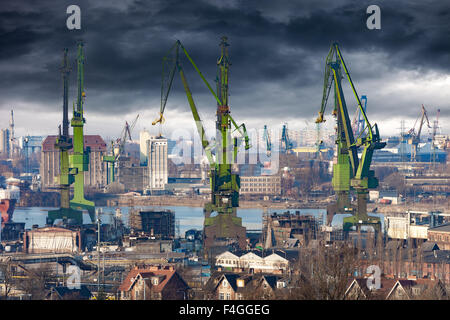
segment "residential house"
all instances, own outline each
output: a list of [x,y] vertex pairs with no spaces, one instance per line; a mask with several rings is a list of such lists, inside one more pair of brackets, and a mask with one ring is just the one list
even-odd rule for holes
[[277,293],[280,292],[286,288],[286,279],[277,275],[265,274],[252,274],[224,273],[218,273],[212,275],[205,287],[210,299],[221,300],[244,300],[275,299]]
[[380,288],[376,289],[370,289],[368,285],[368,278],[355,278],[350,280],[344,295],[346,300],[385,300],[388,293],[389,293],[396,281],[394,279],[380,278]]
[[425,299],[442,299],[447,296],[446,289],[444,285],[440,280],[422,279],[413,280],[407,279],[398,279],[386,297],[387,300],[398,300]]
[[189,287],[186,283],[173,267],[174,266],[150,266],[141,268],[137,267],[133,268],[119,287],[120,297],[123,300],[184,300],[188,299]]
[[441,299],[447,296],[445,286],[440,280],[418,279],[393,279],[382,277],[380,280],[380,288],[376,289],[368,289],[368,278],[356,278],[349,280],[349,283],[345,292],[345,300],[396,300],[425,299]]
[[225,270],[237,272],[266,273],[279,273],[277,274],[286,273],[289,269],[289,261],[275,252],[264,257],[262,256],[261,252],[248,252],[239,256],[228,251],[226,251],[216,256],[215,264],[219,271]]

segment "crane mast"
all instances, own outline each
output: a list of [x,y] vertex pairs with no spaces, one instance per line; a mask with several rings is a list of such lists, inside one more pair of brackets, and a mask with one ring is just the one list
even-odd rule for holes
[[270,135],[267,128],[267,125],[264,125],[263,138],[263,142],[265,142],[266,146],[266,152],[267,156],[270,156],[271,154],[271,149],[272,147]]
[[60,201],[60,207],[67,210],[70,206],[70,186],[74,181],[73,175],[69,171],[69,157],[68,152],[73,146],[72,139],[69,135],[68,105],[68,89],[69,85],[68,82],[71,69],[68,62],[68,58],[67,56],[68,50],[66,47],[64,50],[63,62],[60,71],[62,75],[63,85],[63,112],[62,133],[61,130],[61,126],[59,126],[59,133],[54,147],[60,150],[60,172],[59,176],[60,192],[61,196]]
[[[62,219],[73,224],[82,225],[82,209],[88,210],[91,220],[94,221],[95,210],[94,203],[84,199],[84,171],[88,171],[89,157],[88,152],[84,150],[84,144],[83,127],[85,120],[83,117],[83,102],[82,98],[84,97],[83,80],[84,75],[83,68],[84,58],[81,41],[78,45],[77,72],[78,95],[77,108],[73,107],[73,116],[71,124],[74,129],[73,140],[69,134],[68,105],[68,82],[71,69],[69,65],[67,56],[68,50],[64,49],[63,63],[60,69],[63,81],[63,114],[62,129],[59,125],[59,133],[56,139],[55,148],[59,149],[60,157],[60,173],[58,177],[60,187],[61,201],[60,208],[56,210],[52,210],[48,212],[47,223],[52,224],[57,219]],[[70,201],[70,186],[74,183],[74,198]],[[71,148],[74,152],[69,155]]]
[[85,199],[84,194],[84,172],[89,170],[89,159],[90,149],[84,147],[84,129],[83,129],[85,121],[84,114],[84,102],[85,98],[84,83],[84,67],[85,59],[83,49],[83,44],[80,40],[77,47],[77,97],[76,108],[74,107],[71,125],[73,128],[73,154],[69,155],[69,160],[74,177],[74,194],[73,198],[70,202],[71,207],[77,210],[87,210],[93,222],[95,218],[95,204],[91,201]]
[[[205,249],[213,247],[220,243],[225,243],[235,242],[242,250],[246,245],[245,227],[242,227],[242,219],[237,217],[236,209],[239,205],[239,194],[240,182],[239,175],[232,172],[232,165],[236,159],[240,142],[244,140],[246,149],[250,148],[248,135],[244,124],[238,125],[232,117],[228,103],[229,89],[229,68],[231,64],[229,58],[227,38],[223,36],[220,43],[220,56],[217,61],[216,92],[211,87],[180,41],[177,41],[171,50],[172,56],[168,55],[163,60],[163,76],[161,96],[161,105],[159,117],[152,124],[162,123],[164,120],[163,116],[169,93],[172,85],[175,72],[179,73],[204,151],[210,165],[210,171],[211,201],[205,205],[204,210],[205,217],[203,237]],[[205,131],[185,75],[180,59],[180,54],[184,54],[214,97],[217,103],[216,116],[216,144],[210,143],[206,137]],[[239,138],[230,136],[236,130],[239,134]],[[212,212],[217,212],[217,216],[211,216]]]
[[[337,160],[333,167],[332,185],[337,195],[337,203],[333,215],[338,212],[343,213],[352,212],[353,216],[344,218],[344,230],[348,230],[352,226],[373,225],[379,228],[380,223],[378,218],[369,217],[367,213],[367,200],[368,190],[378,186],[378,181],[370,167],[374,150],[383,148],[386,144],[381,141],[377,125],[372,126],[368,120],[365,110],[362,105],[337,43],[334,43],[331,47],[326,60],[324,85],[322,103],[316,123],[324,122],[324,113],[332,87],[334,91],[334,105],[333,114],[336,118],[337,124],[336,140],[337,150]],[[354,94],[360,112],[365,122],[364,130],[360,132],[355,140],[342,87],[342,79],[345,74]],[[351,189],[357,192],[357,205],[356,212],[353,211],[349,198]],[[358,157],[358,151],[362,148],[361,158]]]

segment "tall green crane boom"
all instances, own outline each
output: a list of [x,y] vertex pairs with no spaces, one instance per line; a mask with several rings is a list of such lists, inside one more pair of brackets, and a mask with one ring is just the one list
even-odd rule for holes
[[77,84],[78,86],[76,108],[74,107],[71,125],[73,128],[73,153],[69,157],[72,172],[75,178],[74,185],[74,194],[73,198],[70,202],[71,207],[77,210],[82,210],[84,209],[88,211],[91,219],[93,222],[95,219],[95,204],[91,201],[85,199],[84,194],[84,172],[89,170],[89,156],[90,150],[84,146],[84,129],[83,129],[85,121],[84,114],[84,101],[85,97],[84,84],[84,67],[85,59],[83,49],[83,43],[78,41],[77,56]]
[[[332,184],[337,196],[337,209],[341,212],[347,211],[350,207],[350,190],[357,190],[357,210],[352,217],[344,218],[344,228],[359,224],[379,224],[378,220],[367,215],[367,198],[368,190],[378,186],[378,181],[370,167],[374,150],[383,148],[386,144],[381,141],[377,125],[371,126],[357,93],[349,72],[337,43],[334,43],[331,47],[326,59],[325,76],[322,103],[316,123],[325,122],[323,118],[331,88],[334,88],[334,108],[333,113],[337,118],[337,133],[336,137],[337,151],[337,163],[333,165],[333,175]],[[357,102],[359,110],[365,121],[365,129],[355,140],[344,96],[341,80],[345,74]],[[361,158],[358,158],[358,150],[362,148]]]
[[[163,70],[168,70],[168,74],[163,74],[163,82],[161,96],[161,106],[159,118],[154,121],[153,125],[164,122],[163,116],[168,97],[173,81],[174,74],[178,71],[184,88],[203,148],[210,165],[211,202],[204,207],[205,218],[204,227],[205,227],[204,236],[205,247],[213,247],[215,239],[233,238],[237,240],[241,248],[245,248],[245,229],[240,218],[236,216],[236,209],[239,205],[239,194],[240,182],[239,175],[232,173],[232,165],[236,160],[240,140],[244,140],[246,150],[250,148],[249,138],[244,124],[238,125],[232,117],[228,103],[228,77],[230,63],[229,59],[227,38],[223,37],[220,44],[221,54],[217,61],[216,92],[214,91],[180,41],[177,41],[171,51],[173,57],[167,56],[163,59]],[[216,145],[212,145],[208,140],[190,89],[180,59],[180,53],[184,54],[205,84],[217,102],[216,123]],[[239,137],[231,137],[232,130],[239,132]],[[211,212],[218,212],[217,216],[212,217]]]

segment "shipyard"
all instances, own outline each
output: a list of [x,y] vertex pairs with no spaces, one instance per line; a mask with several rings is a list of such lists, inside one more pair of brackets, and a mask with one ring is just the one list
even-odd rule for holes
[[[9,300],[183,300],[176,313],[214,316],[218,307],[188,303],[184,300],[447,300],[450,296],[450,146],[448,68],[440,59],[449,53],[432,45],[411,50],[414,35],[398,36],[392,30],[392,16],[378,28],[377,6],[340,6],[342,23],[332,19],[332,9],[308,8],[306,17],[298,14],[304,8],[300,2],[291,4],[293,13],[272,11],[265,0],[254,9],[241,4],[227,5],[204,1],[212,16],[200,10],[198,16],[185,4],[157,4],[131,1],[120,5],[59,5],[45,14],[47,20],[36,22],[36,33],[12,15],[0,25],[6,49],[0,49],[0,69],[5,78],[0,105],[0,299]],[[223,314],[276,314],[267,304],[241,305],[235,310],[223,309]],[[25,8],[3,6],[0,11],[27,15]],[[345,26],[365,15],[365,19],[354,33]],[[416,33],[438,33],[434,23],[430,30],[418,25]],[[96,17],[113,16],[108,27]],[[421,57],[428,50],[432,51],[435,62]],[[141,17],[151,11],[154,19],[150,24]],[[425,12],[408,13],[419,20]],[[329,25],[318,16],[323,14],[331,21]],[[381,14],[394,8],[386,4]],[[60,23],[50,32],[49,23]]]

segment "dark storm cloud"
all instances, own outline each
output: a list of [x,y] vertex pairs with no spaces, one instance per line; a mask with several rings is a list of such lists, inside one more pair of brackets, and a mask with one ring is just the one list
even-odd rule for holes
[[[34,104],[51,111],[59,110],[61,102],[61,84],[59,70],[63,47],[69,47],[71,59],[75,59],[77,38],[85,41],[86,65],[86,93],[89,112],[119,116],[159,107],[161,68],[161,59],[177,38],[181,40],[210,82],[214,80],[219,41],[222,34],[229,37],[232,64],[230,84],[232,106],[241,121],[251,118],[272,119],[309,118],[316,113],[322,97],[323,64],[331,42],[339,41],[345,57],[356,55],[365,57],[347,61],[355,81],[370,95],[370,80],[380,86],[398,72],[415,70],[420,74],[432,72],[445,75],[449,70],[450,5],[439,1],[309,1],[188,1],[178,0],[156,1],[113,1],[108,4],[96,1],[6,1],[0,3],[0,112],[5,113],[12,103]],[[389,98],[372,97],[379,107],[370,111],[375,117],[390,111],[392,116],[406,116],[415,117],[417,112],[400,97],[395,101]],[[188,73],[190,85],[203,112],[213,111],[214,102],[190,67]],[[82,14],[82,31],[70,31],[65,27],[66,9],[69,4],[79,4]],[[366,28],[366,7],[371,4],[378,4],[382,10],[382,29],[374,31]],[[171,108],[187,111],[184,95],[178,80],[169,102]],[[73,65],[70,99],[74,99],[75,65]],[[441,105],[441,115],[445,117],[445,106]]]

